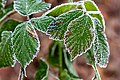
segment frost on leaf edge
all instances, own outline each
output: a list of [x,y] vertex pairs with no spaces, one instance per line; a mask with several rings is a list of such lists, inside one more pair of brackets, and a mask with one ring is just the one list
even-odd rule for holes
[[[46,32],[46,35],[49,35],[49,39],[51,39],[57,41],[64,41],[64,36],[63,39],[54,38],[51,36],[52,35],[48,33],[48,29]],[[70,11],[77,10],[81,10],[82,13],[85,13],[80,9],[73,9],[71,10],[70,10],[64,13],[59,15],[59,16],[55,17],[54,19],[55,21],[58,17],[66,14],[70,12]],[[80,15],[79,17],[83,15],[84,14]],[[74,19],[73,18],[73,20],[74,20]],[[71,19],[71,21],[72,21],[72,20]],[[51,23],[52,23],[52,22],[51,21]],[[49,29],[49,26],[48,27]],[[66,32],[66,31],[65,30],[65,32]],[[65,36],[65,33],[64,34]]]
[[[106,68],[108,63],[109,63],[110,51],[109,43],[106,41],[105,41],[107,45],[108,55],[108,60],[106,65],[104,65],[104,66],[98,63],[97,63],[97,59],[95,55],[96,55],[96,51],[94,54],[95,63],[99,65],[101,68]],[[94,22],[95,18],[100,24],[101,22],[100,23],[99,19],[93,17],[93,21],[94,23],[93,23],[95,27],[95,22]],[[105,31],[102,31],[104,36],[106,40],[108,40],[107,35],[106,37]],[[101,15],[102,15],[102,14],[101,13]],[[96,39],[96,36],[95,37]]]
[[[41,10],[37,10],[39,11],[32,12],[27,15],[26,13],[26,15],[22,14],[19,10],[16,9],[15,5],[16,1],[14,1],[14,5],[13,6],[15,11],[17,11],[20,15],[24,16],[28,16],[34,14],[45,11],[46,10],[50,10],[48,9],[52,6],[51,5],[50,3],[46,3],[49,5],[48,8]],[[44,3],[45,3],[45,2],[44,1]]]
[[[30,63],[33,62],[33,59],[38,56],[37,55],[39,52],[40,51],[40,40],[39,40],[38,34],[36,33],[36,40],[37,40],[38,46],[36,47],[36,52],[35,55],[33,55],[32,59],[28,63],[26,63],[25,67],[23,68],[24,69],[24,73],[27,78],[27,74],[26,74],[26,68]],[[17,62],[21,64],[20,61],[16,57],[15,52],[13,56],[15,60],[15,62],[13,66],[14,67],[16,63]],[[18,24],[15,29],[14,31],[16,30],[17,26],[23,25],[23,24],[26,24],[26,23],[32,23],[30,21],[27,21],[27,22],[23,22],[24,23]],[[13,48],[13,37],[11,38],[11,42],[12,42],[12,48]],[[14,32],[12,33],[12,37],[14,35]],[[35,30],[34,27],[32,27]],[[32,26],[32,25],[31,25]],[[36,32],[36,31],[35,31]]]
[[[85,51],[76,55],[73,59],[71,59],[71,61],[75,60],[79,56],[83,55],[84,53],[86,53],[87,51],[90,50],[95,41],[95,32],[94,32],[95,31],[95,25],[93,24],[93,32],[94,32],[94,34],[93,34],[93,40],[91,41],[90,47],[89,47]],[[67,27],[67,31],[65,32],[65,34],[64,34],[64,45],[65,45],[66,50],[67,50],[71,57],[72,55],[70,54],[70,51],[69,48],[68,49],[66,44],[65,41],[66,41],[66,37],[65,36],[67,33],[69,31]],[[87,16],[89,16],[92,22],[93,23],[94,21],[92,20],[93,19],[92,16],[89,15],[89,14],[86,13]],[[77,19],[85,15],[84,14],[77,18],[76,18]],[[75,20],[75,19],[74,19]],[[68,26],[69,27],[69,26]]]

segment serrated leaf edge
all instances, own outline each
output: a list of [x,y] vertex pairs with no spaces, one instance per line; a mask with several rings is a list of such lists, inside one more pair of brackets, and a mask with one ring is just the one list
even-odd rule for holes
[[[36,27],[34,28],[41,32],[47,34],[45,35],[49,35],[47,32],[46,30],[46,32],[36,28]],[[30,21],[30,22],[34,19],[38,19],[43,17],[45,16],[40,16],[42,17],[32,18]],[[51,18],[56,19],[54,17],[50,16],[47,17],[53,17]],[[51,23],[52,23],[52,22],[51,21]]]
[[[95,25],[93,24],[93,30],[94,34],[93,35],[93,39],[90,45],[90,47],[89,47],[83,52],[76,55],[71,61],[75,60],[78,56],[80,56],[85,53],[89,50],[90,50],[95,41],[95,36],[96,38],[95,34],[94,30],[95,32]],[[68,27],[67,30],[64,35],[64,44],[66,49],[70,55],[71,57],[72,55],[70,53],[69,47],[68,49],[67,46],[65,42],[66,38],[65,36],[69,30],[68,31]],[[93,18],[88,14],[86,12],[86,16],[87,15],[91,18],[92,24],[93,22]],[[75,20],[79,18],[84,16],[84,14],[79,17],[73,20]],[[68,26],[69,28],[69,25]]]
[[20,11],[16,9],[15,5],[16,1],[14,1],[14,5],[12,6],[14,6],[14,10],[18,12],[20,15],[24,16],[28,16],[36,13],[45,11],[46,10],[50,10],[48,9],[52,6],[51,5],[50,3],[46,3],[50,6],[44,10],[39,10],[35,12],[33,12],[27,15],[25,15],[19,12]]
[[[106,30],[105,25],[105,21],[104,17],[101,12],[102,11],[98,11],[101,13],[88,13],[91,14],[100,14],[101,18],[102,16],[103,28],[104,26],[103,30],[105,33],[105,28]],[[99,21],[97,18],[93,17],[94,18],[98,20]],[[91,15],[91,17],[92,17],[92,16]],[[100,21],[100,23],[101,23],[101,22]]]
[[[38,44],[38,48],[37,46],[35,55],[33,55],[32,60],[31,58],[31,62],[30,60],[27,64],[26,63],[25,70],[27,66],[32,62],[33,62],[33,59],[38,56],[36,55],[39,53],[40,49],[40,41],[37,33],[33,24],[29,21],[27,22],[30,23],[32,28],[33,28],[33,32],[34,31],[36,35],[36,39]],[[26,74],[26,70],[25,72],[25,76],[28,76]]]
[[[3,31],[6,32],[11,32],[11,35],[6,39],[9,40],[7,39],[12,38],[12,31]],[[15,58],[13,61],[13,65],[10,66],[13,67],[14,67],[16,63],[16,62]],[[13,49],[12,46],[11,47],[10,45],[11,49]],[[13,53],[13,57],[14,59],[14,55]],[[6,45],[6,43],[3,44]],[[2,34],[1,33],[1,35],[2,35]],[[1,38],[2,38],[2,37],[1,36]],[[1,42],[0,41],[0,43],[1,43]]]
[[[48,30],[46,31],[46,35],[49,35],[49,39],[55,40],[55,41],[64,41],[64,38],[63,39],[53,38],[51,35],[51,34],[47,33],[48,32]],[[63,15],[69,13],[70,11],[72,11],[71,9],[70,11],[66,12],[58,16],[58,17]],[[76,10],[81,10],[81,12],[83,12],[82,9],[76,9]],[[56,18],[54,18],[54,21],[57,17]],[[84,13],[81,15],[82,16]],[[74,10],[74,9],[73,9]],[[74,20],[74,19],[73,19]],[[72,20],[71,20],[72,21]],[[51,22],[52,23],[52,22]],[[65,34],[65,33],[64,34]]]
[[[83,3],[84,1],[83,5],[82,6],[85,10],[85,12],[87,12],[89,14],[100,14],[101,15],[104,28],[103,30],[105,31],[105,22],[104,17],[101,12],[97,5],[96,5],[94,1],[91,0],[84,0]],[[88,1],[92,2],[95,7],[96,7],[98,11],[87,11],[85,8],[84,2],[85,3],[87,1]]]
[[[110,49],[109,45],[107,41],[105,41],[107,45],[108,54],[108,58],[109,59],[110,53]],[[101,31],[105,34],[103,34],[106,40],[108,40],[106,35],[105,32],[106,31]],[[102,68],[106,68],[108,66],[106,65],[107,66],[102,66],[98,63],[95,64],[97,64]],[[94,53],[95,62],[97,62],[96,56],[95,58],[96,53]],[[98,20],[100,19],[95,18],[93,18],[93,22],[94,20],[95,19],[96,19],[100,22],[98,23],[102,23]],[[109,60],[107,62],[108,65],[109,61]],[[96,24],[94,23],[93,23],[94,25]],[[96,36],[95,37],[96,39]]]
[[[36,35],[36,39],[38,42],[37,41],[38,45],[38,48],[37,46],[35,55],[33,55],[32,59],[27,63],[26,64],[24,68],[24,72],[26,77],[27,77],[26,72],[26,68],[32,61],[33,63],[33,59],[36,57],[40,50],[40,43],[39,38],[35,30],[33,25],[30,26],[32,26],[33,30],[34,31]],[[26,23],[30,23],[31,24],[31,22],[29,21],[25,22],[22,23],[17,25],[16,27],[22,25]],[[13,56],[16,61],[18,61],[18,63],[22,64],[20,62],[16,57],[15,52]],[[13,37],[11,39],[11,41],[13,41]],[[13,33],[12,33],[12,36],[15,34]],[[15,30],[14,29],[14,31],[15,31]],[[12,43],[13,45],[13,42]],[[12,47],[13,49],[13,46]],[[15,61],[15,63],[16,63],[16,62]]]
[[[108,42],[106,41],[108,52],[108,59],[109,59],[110,53],[110,50]],[[102,68],[106,68],[107,66],[107,65],[109,62],[109,60],[107,62],[107,63],[104,67],[103,64],[101,67],[101,64],[97,63],[95,64],[97,64]],[[107,41],[107,39],[106,34],[105,33],[103,34]],[[95,56],[96,54],[97,53],[94,54],[95,62],[98,62],[95,60],[97,60]]]

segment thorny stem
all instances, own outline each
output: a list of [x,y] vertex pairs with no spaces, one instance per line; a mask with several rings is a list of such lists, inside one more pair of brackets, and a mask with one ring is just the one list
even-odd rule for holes
[[94,70],[95,74],[95,77],[98,79],[96,80],[101,80],[101,78],[99,72],[97,68],[96,63],[93,63],[92,66]]

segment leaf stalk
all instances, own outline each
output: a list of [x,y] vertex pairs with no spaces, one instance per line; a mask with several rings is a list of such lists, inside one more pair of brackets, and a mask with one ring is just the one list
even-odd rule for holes
[[63,64],[62,66],[63,63],[62,60],[63,59],[62,50],[62,46],[61,42],[58,42],[59,46],[59,65],[60,63],[59,67],[60,65],[59,70],[60,76],[61,78],[62,69]]
[[96,76],[97,80],[101,80],[101,78],[99,72],[97,68],[96,63],[93,63],[92,67],[93,67],[95,74],[95,78]]

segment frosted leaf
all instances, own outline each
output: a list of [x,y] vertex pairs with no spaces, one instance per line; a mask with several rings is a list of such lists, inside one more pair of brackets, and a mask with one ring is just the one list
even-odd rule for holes
[[15,29],[13,33],[12,38],[13,51],[15,54],[15,56],[20,63],[21,63],[23,69],[24,68],[25,69],[28,64],[32,61],[36,54],[37,52],[38,54],[39,44],[37,39],[37,35],[31,24],[29,22],[25,22],[23,23],[18,25]]
[[75,3],[64,3],[66,4],[62,4],[57,6],[45,13],[45,15],[50,16],[56,17],[71,10],[76,9],[81,9],[81,7],[82,9],[81,4]]
[[64,38],[65,45],[68,51],[71,55],[73,59],[77,57],[78,55],[82,55],[82,53],[85,53],[91,46],[94,39],[94,32],[93,32],[94,30],[93,23],[91,19],[88,15],[84,15],[84,16],[78,18],[70,22],[68,29],[65,34],[65,40]]
[[37,30],[41,31],[45,33],[46,32],[48,27],[50,24],[54,19],[53,17],[47,16],[41,16],[43,17],[33,18],[30,20],[31,22]]
[[51,5],[47,3],[43,2],[40,0],[15,0],[14,3],[14,9],[19,13],[24,16],[28,16],[35,13],[43,11],[49,9]]
[[1,2],[0,3],[0,21],[7,15],[13,12],[13,4],[8,5],[4,7],[3,6]]
[[102,26],[99,20],[98,19],[94,19],[95,29],[96,29],[95,33],[96,35],[95,41],[94,45],[95,43],[94,49],[95,47],[94,51],[95,49],[95,55],[94,55],[96,63],[101,67],[105,68],[106,66],[107,68],[107,64],[109,59],[110,52],[109,51],[109,47],[106,36],[104,32],[103,30],[102,32]]
[[14,65],[14,60],[13,56],[12,47],[11,48],[12,45],[11,40],[11,36],[12,32],[10,31],[5,31],[3,32],[2,32],[0,46],[0,67],[5,67]]
[[0,26],[0,36],[2,32],[5,31],[13,31],[15,28],[20,22],[10,19],[6,21]]
[[68,25],[70,22],[71,21],[75,19],[76,18],[77,18],[83,14],[83,12],[82,11],[77,9],[78,10],[74,9],[76,10],[72,10],[60,15],[57,17],[56,18],[51,24],[48,28],[48,29],[47,33],[51,35],[49,36],[53,39],[58,40],[63,40],[65,31],[67,30]]
[[48,75],[48,68],[49,68],[47,64],[44,60],[40,59],[39,62],[38,68],[35,78],[35,80],[46,80],[46,79]]
[[87,59],[87,64],[91,65],[95,63],[94,54],[95,53],[94,50],[94,45],[93,47],[94,43],[91,48],[91,49],[88,50],[85,54],[85,55]]
[[99,20],[102,25],[102,30],[105,31],[105,22],[102,14],[101,13],[99,14],[90,14],[93,18],[97,18]]
[[[69,53],[68,55],[68,53],[64,48],[63,51],[65,53],[63,53],[65,61],[65,63],[69,73],[73,75],[74,77],[78,77],[78,75],[75,69],[71,60],[71,57]],[[72,76],[71,75],[71,77],[72,77]]]
[[95,1],[86,0],[85,2],[84,0],[84,4],[86,11],[99,11],[99,10],[97,6],[94,2]]
[[84,0],[84,5],[87,12],[87,13],[93,17],[97,18],[97,20],[98,18],[101,23],[104,31],[105,31],[105,25],[104,21],[105,23],[103,16],[97,6],[94,1],[86,0],[85,2]]

